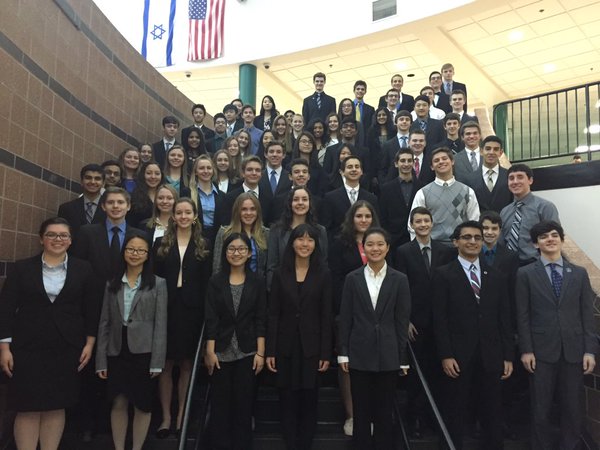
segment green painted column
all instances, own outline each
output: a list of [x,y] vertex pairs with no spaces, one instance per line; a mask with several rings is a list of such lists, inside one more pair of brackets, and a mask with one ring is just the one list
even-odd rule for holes
[[504,151],[507,157],[511,160],[512,152],[511,143],[508,139],[508,123],[507,125],[508,117],[508,113],[507,104],[499,104],[494,110],[494,118],[495,132],[497,136],[503,140],[504,144]]
[[256,97],[257,75],[257,69],[255,65],[249,64],[242,64],[239,68],[239,89],[240,97],[244,104],[248,104],[256,107]]

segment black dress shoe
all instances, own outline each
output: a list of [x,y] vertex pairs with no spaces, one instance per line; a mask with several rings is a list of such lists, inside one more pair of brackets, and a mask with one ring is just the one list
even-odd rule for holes
[[164,439],[168,437],[171,433],[171,430],[168,428],[161,428],[156,431],[156,434],[155,434],[158,439]]

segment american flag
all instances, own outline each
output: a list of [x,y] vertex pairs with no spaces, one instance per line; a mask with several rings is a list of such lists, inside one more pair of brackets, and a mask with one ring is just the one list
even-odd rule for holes
[[213,59],[221,57],[223,45],[225,0],[189,0],[189,28],[188,61],[207,60]]

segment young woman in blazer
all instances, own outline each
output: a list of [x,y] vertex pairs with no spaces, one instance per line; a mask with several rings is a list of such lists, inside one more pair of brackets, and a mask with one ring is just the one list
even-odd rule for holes
[[284,211],[280,220],[270,229],[268,245],[269,250],[267,256],[267,288],[270,290],[273,273],[280,265],[286,247],[292,232],[296,227],[302,224],[308,224],[316,228],[319,235],[318,244],[320,250],[319,254],[324,267],[327,263],[327,252],[328,248],[327,239],[327,233],[324,227],[316,222],[314,210],[311,194],[305,186],[297,186],[292,188],[288,196]]
[[[339,329],[340,347],[338,361],[343,370],[350,373],[354,417],[353,428],[354,449],[361,450],[393,448],[393,402],[399,370],[406,374],[406,349],[410,311],[410,294],[407,276],[387,266],[385,259],[389,251],[390,235],[383,229],[373,227],[364,232],[363,244],[368,264],[347,275],[343,289]],[[371,436],[371,423],[374,423],[374,437]]]
[[226,193],[231,191],[240,185],[240,178],[239,169],[236,173],[230,154],[224,149],[219,149],[214,154],[212,159],[215,169],[215,173],[213,177],[213,181],[217,186],[221,192]]
[[267,342],[267,366],[270,371],[277,373],[277,384],[280,390],[281,420],[284,440],[288,449],[310,450],[316,427],[318,394],[318,374],[328,370],[332,349],[331,282],[330,272],[321,259],[319,246],[320,232],[311,224],[300,224],[292,230],[279,269],[274,273],[269,308]]
[[187,164],[187,157],[184,149],[180,144],[175,144],[166,152],[163,170],[165,183],[171,184],[178,193],[180,197],[190,196],[188,171]]
[[210,432],[213,449],[252,450],[252,411],[255,381],[265,362],[266,306],[266,291],[263,279],[250,270],[251,241],[245,233],[233,232],[226,237],[222,247],[222,270],[211,277],[207,291],[206,306],[206,350],[205,361],[211,380],[212,391]]
[[172,186],[168,184],[164,184],[158,187],[154,201],[153,212],[152,217],[140,223],[140,228],[147,232],[152,242],[163,236],[169,224],[170,219],[172,216],[173,207],[179,196],[178,194]]
[[159,165],[155,162],[151,162],[142,164],[138,174],[135,188],[131,195],[131,207],[127,215],[127,222],[133,226],[137,227],[141,222],[151,217],[152,215],[156,192],[159,186],[163,184],[163,174]]
[[248,193],[242,193],[235,200],[232,207],[232,219],[229,225],[220,228],[215,239],[213,263],[213,273],[221,272],[223,262],[222,255],[223,242],[230,235],[234,233],[244,233],[250,240],[249,266],[251,271],[255,272],[258,276],[264,279],[266,273],[267,253],[267,244],[269,236],[269,229],[264,226],[262,220],[262,212],[260,203],[254,194]]
[[42,450],[56,450],[60,442],[65,422],[65,408],[75,406],[78,400],[80,391],[80,372],[90,361],[98,327],[98,315],[102,289],[98,283],[90,264],[86,261],[67,255],[71,240],[70,226],[64,218],[51,218],[41,224],[39,234],[43,250],[40,255],[16,262],[3,287],[0,299],[0,367],[9,378],[8,393],[8,408],[17,412],[14,425],[14,436],[18,450],[36,450],[39,441]]
[[[375,208],[368,201],[358,200],[349,209],[342,224],[340,233],[334,240],[330,249],[329,266],[332,274],[333,294],[333,312],[335,317],[339,316],[344,281],[347,274],[365,265],[367,260],[363,244],[364,233],[372,226],[379,227],[379,222]],[[344,434],[352,436],[353,418],[352,401],[350,389],[350,376],[340,368],[338,375],[338,379],[342,400],[346,414],[346,418],[344,426]]]
[[121,266],[116,277],[106,286],[98,332],[96,360],[96,371],[99,377],[108,380],[108,389],[109,397],[112,402],[111,423],[113,442],[116,450],[124,450],[128,424],[128,406],[130,402],[134,405],[133,450],[141,450],[145,440],[150,422],[155,384],[154,380],[161,372],[165,364],[167,331],[167,292],[165,280],[154,276],[147,237],[143,232],[135,230],[127,234],[124,239]]
[[171,424],[171,402],[173,386],[172,371],[176,362],[179,366],[180,374],[177,388],[178,408],[175,431],[180,429],[185,402],[185,398],[191,373],[192,365],[204,319],[204,301],[207,283],[211,273],[210,259],[206,241],[202,234],[202,227],[198,219],[196,205],[191,199],[183,197],[174,204],[172,221],[163,237],[158,239],[155,244],[155,256],[156,274],[166,279],[168,295],[167,356],[165,367],[159,379],[159,394],[161,403],[163,418],[157,432],[159,438],[168,437]]
[[221,215],[221,211],[224,196],[218,188],[213,182],[215,168],[211,159],[208,155],[200,155],[194,163],[190,183],[190,196],[196,205],[198,212],[198,219],[202,225],[203,235],[207,238],[209,246],[213,247],[218,228],[217,220]]

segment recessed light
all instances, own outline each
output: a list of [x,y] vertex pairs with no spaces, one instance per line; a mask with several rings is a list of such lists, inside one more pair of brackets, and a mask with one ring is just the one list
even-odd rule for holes
[[416,75],[412,73],[405,75],[410,78],[414,77]]
[[543,69],[545,73],[550,73],[556,71],[557,68],[555,64],[553,63],[546,63],[548,64],[544,64]]
[[517,42],[523,40],[524,36],[524,33],[520,30],[514,30],[509,33],[508,38],[511,42]]
[[546,9],[541,9],[540,8],[539,13],[543,13],[545,10]]
[[406,63],[402,61],[399,61],[395,63],[395,68],[398,70],[404,70],[408,67]]

